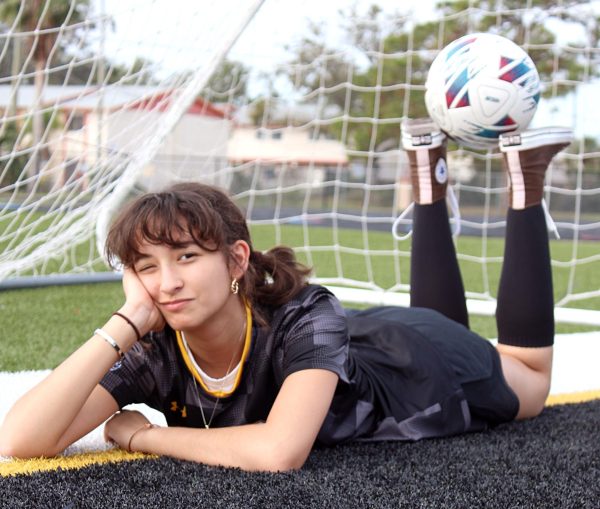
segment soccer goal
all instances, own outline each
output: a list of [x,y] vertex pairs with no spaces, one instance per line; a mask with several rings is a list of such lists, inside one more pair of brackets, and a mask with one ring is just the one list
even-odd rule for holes
[[[597,103],[599,62],[597,23],[600,19],[591,2],[454,1],[440,7],[424,2],[382,2],[381,8],[361,4],[268,1],[186,2],[175,8],[164,0],[97,1],[33,2],[4,2],[0,8],[0,283],[4,288],[27,284],[114,278],[102,260],[102,243],[112,216],[131,196],[175,182],[194,179],[226,188],[246,212],[257,248],[265,249],[277,242],[293,246],[301,259],[314,268],[314,281],[330,286],[345,301],[359,304],[408,304],[411,200],[407,160],[400,143],[400,123],[404,118],[425,116],[424,83],[430,63],[445,45],[464,34],[483,31],[505,35],[524,48],[537,64],[544,90],[533,125],[560,125],[575,128],[576,141],[555,159],[547,177],[545,199],[548,212],[558,321],[598,325],[600,320],[600,246],[600,157]],[[472,313],[493,314],[502,256],[507,187],[497,151],[472,151],[451,143],[449,157],[452,187],[459,208],[451,219]]]

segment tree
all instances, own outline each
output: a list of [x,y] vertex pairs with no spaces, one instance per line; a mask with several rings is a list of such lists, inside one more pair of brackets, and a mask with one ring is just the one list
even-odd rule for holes
[[[373,5],[361,16],[353,6],[340,13],[339,23],[344,35],[339,48],[328,44],[323,25],[309,26],[308,34],[294,47],[290,47],[292,71],[288,71],[289,82],[306,98],[317,97],[316,91],[324,92],[320,97],[355,119],[376,117],[380,122],[352,122],[347,124],[347,140],[354,149],[367,150],[387,141],[399,145],[400,125],[391,119],[425,116],[424,85],[429,67],[439,50],[452,41],[468,33],[489,32],[502,35],[525,47],[537,66],[542,82],[553,84],[543,92],[548,96],[566,95],[580,83],[599,76],[599,56],[593,49],[598,48],[600,17],[592,8],[592,1],[568,0],[558,3],[553,0],[535,0],[527,10],[519,0],[502,0],[502,11],[497,11],[497,0],[446,0],[437,3],[435,21],[426,21],[415,24],[404,24],[408,17],[395,16],[396,24],[386,25],[391,16],[382,14],[380,7]],[[568,41],[568,48],[557,46],[558,33],[555,25],[560,26],[561,40],[569,33],[586,33],[586,40]],[[327,128],[339,132],[342,126],[340,122]],[[341,51],[344,44],[350,47],[350,51]]]
[[[390,17],[383,12],[381,8],[374,4],[361,14],[354,5],[338,12],[342,34],[340,47],[334,47],[328,40],[326,31],[323,23],[309,22],[307,34],[295,44],[287,48],[293,55],[282,72],[292,84],[293,88],[309,100],[314,97],[319,104],[321,113],[332,106],[336,107],[338,113],[348,112],[352,117],[362,118],[366,117],[371,118],[375,113],[375,102],[380,106],[387,105],[378,113],[391,114],[396,107],[393,102],[386,100],[389,94],[360,91],[364,87],[372,87],[377,78],[379,57],[387,34],[404,29],[404,22],[401,16],[393,17],[396,21],[389,25]],[[374,131],[373,123],[356,122],[348,127],[347,142],[356,148],[369,147]],[[338,138],[344,126],[342,122],[335,122],[320,129]],[[392,66],[386,66],[385,73],[389,75],[388,79],[397,83],[399,79],[405,80],[405,75],[394,77],[395,71],[390,72]]]
[[[34,111],[32,124],[33,136],[33,143],[37,146],[41,141],[43,133],[43,119],[40,107],[45,77],[44,70],[56,49],[59,30],[54,30],[62,26],[60,43],[64,48],[75,34],[75,30],[70,27],[85,19],[89,10],[89,0],[79,0],[75,2],[71,0],[3,0],[0,4],[0,21],[9,26],[15,31],[26,32],[30,34],[25,41],[26,50],[33,60],[35,69],[34,78],[36,111]],[[39,164],[37,151],[33,151],[30,167],[34,173],[39,173]]]
[[249,70],[245,65],[240,62],[232,60],[224,59],[213,73],[203,91],[203,95],[209,100],[215,102],[226,102],[232,104],[242,104],[247,102],[247,89]]
[[13,151],[15,143],[19,136],[19,131],[14,121],[10,122],[4,122],[0,134],[0,188],[6,186],[13,184],[16,182],[23,167],[26,163],[25,156],[15,156]]
[[328,103],[343,109],[347,100],[346,90],[336,86],[346,81],[351,74],[355,64],[352,60],[337,49],[332,47],[326,42],[323,24],[309,21],[307,34],[295,44],[285,47],[294,56],[279,70],[278,75],[286,77],[298,93],[304,95],[311,95],[315,90],[325,89]]

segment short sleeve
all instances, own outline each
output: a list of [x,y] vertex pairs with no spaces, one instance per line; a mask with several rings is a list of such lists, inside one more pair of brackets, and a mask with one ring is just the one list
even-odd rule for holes
[[153,406],[156,390],[156,383],[150,365],[149,352],[145,351],[145,347],[141,343],[136,343],[127,353],[122,360],[117,362],[113,366],[100,382],[100,385],[106,389],[116,400],[120,408],[133,403],[145,403]]
[[306,369],[322,369],[333,371],[344,381],[348,381],[346,370],[349,342],[346,317],[341,305],[329,291],[321,287],[311,286],[286,307],[285,314],[278,323],[274,324],[278,338],[278,342],[282,351],[281,358],[283,379],[295,372]]

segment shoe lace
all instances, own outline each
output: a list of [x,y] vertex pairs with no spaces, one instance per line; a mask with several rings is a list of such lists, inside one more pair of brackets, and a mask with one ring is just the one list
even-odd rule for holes
[[[457,237],[460,235],[461,227],[461,217],[460,210],[457,198],[452,186],[448,186],[446,192],[446,197],[449,203],[451,214],[454,221],[454,226],[453,237]],[[403,234],[398,233],[399,226],[407,222],[406,218],[413,210],[415,202],[411,202],[394,221],[392,227],[392,234],[395,239],[399,241],[403,241],[406,240],[412,236],[412,228],[407,233]]]
[[451,214],[455,224],[453,234],[452,232],[453,237],[459,237],[461,230],[461,217],[459,205],[453,187],[449,186],[447,188],[447,199],[448,197],[451,213]]
[[548,231],[553,233],[558,241],[560,236],[556,223],[553,219],[550,213],[545,199],[542,199],[541,203],[545,218]]
[[403,241],[408,239],[412,234],[412,229],[405,234],[399,234],[398,231],[399,226],[404,223],[405,219],[412,211],[414,207],[415,202],[411,202],[394,221],[392,227],[392,234],[395,239],[399,241]]
[[[452,217],[454,220],[455,225],[453,233],[453,237],[459,237],[461,230],[461,216],[457,198],[453,189],[450,185],[447,189],[447,198],[449,202]],[[412,211],[416,202],[411,202],[395,220],[392,226],[392,234],[395,239],[399,241],[404,241],[412,236],[412,229],[404,234],[398,233],[398,229],[401,224],[409,221],[405,219]],[[553,233],[557,240],[561,239],[557,226],[550,213],[544,198],[541,203],[545,218],[548,231]]]

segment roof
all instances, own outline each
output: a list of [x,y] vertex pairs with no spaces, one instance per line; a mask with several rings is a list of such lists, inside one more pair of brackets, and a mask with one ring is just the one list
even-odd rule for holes
[[[289,127],[282,129],[270,130],[242,127],[237,127],[233,132],[229,142],[227,156],[230,161],[244,162],[258,160],[265,162],[297,164],[302,165],[316,164],[323,165],[346,165],[348,160],[345,147],[340,141],[325,139],[312,139],[309,130],[301,128]],[[281,136],[276,138],[271,135],[278,132]],[[263,133],[267,136],[258,136]]]
[[[56,106],[66,110],[92,111],[98,109],[99,105],[110,111],[124,108],[131,109],[157,109],[165,112],[176,90],[146,86],[110,85],[103,88],[84,86],[71,86],[48,85],[43,88],[42,101],[43,107]],[[225,118],[226,114],[207,101],[197,97],[188,110],[188,114],[194,114],[220,118]],[[18,87],[17,104],[17,109],[29,109],[36,100],[34,85],[22,85]],[[0,85],[0,108],[7,108],[11,101],[13,90],[11,85]]]
[[[269,113],[267,123],[268,127],[284,127],[290,125],[299,126],[313,122],[318,119],[323,120],[327,120],[339,117],[342,113],[337,105],[328,104],[324,107],[315,104],[297,103],[288,103],[281,100],[273,100],[269,107]],[[232,117],[237,124],[241,126],[253,126],[252,111],[256,106],[253,104],[248,104],[240,107],[230,107]]]

